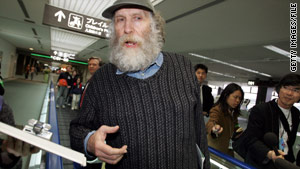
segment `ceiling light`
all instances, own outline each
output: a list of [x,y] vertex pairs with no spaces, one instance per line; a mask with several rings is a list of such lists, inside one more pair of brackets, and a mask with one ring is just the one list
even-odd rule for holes
[[29,48],[29,50],[33,51],[34,49],[33,48]]
[[[272,51],[287,57],[290,58],[292,58],[290,56],[290,52],[284,50],[272,45],[266,45],[263,47]],[[297,60],[299,63],[300,61],[299,59],[298,59]]]
[[207,57],[197,54],[193,53],[189,53],[189,55],[197,57],[208,60],[222,64],[233,67],[239,69],[253,73],[255,73],[263,76],[270,77],[271,77],[271,75],[259,72],[258,71],[246,68],[236,65],[225,62],[215,59],[214,59]]
[[99,38],[89,36],[73,32],[56,28],[51,27],[51,49],[69,53],[73,53],[77,54],[78,53],[84,49],[91,45],[99,39]]
[[221,73],[208,70],[209,73],[211,73],[223,76],[232,78],[236,78],[237,77],[233,76]]
[[[108,20],[102,16],[103,11],[114,3],[117,0],[88,0],[90,1],[84,0],[50,0],[49,4],[53,6],[82,14],[93,17],[98,18],[104,20]],[[164,1],[165,0],[152,0],[150,1],[154,6],[156,5]]]
[[[50,59],[54,59],[50,56],[40,54],[32,53],[31,53],[32,56],[36,56]],[[79,61],[68,59],[68,62],[76,63],[81,64],[88,65],[88,63],[86,62]]]
[[51,59],[51,57],[46,55],[39,54],[31,53],[32,56],[36,56],[46,58]]
[[153,5],[154,6],[164,1],[165,0],[151,0],[151,2]]
[[272,45],[267,45],[263,47],[267,49],[268,49],[277,53],[283,55],[287,57],[289,57],[290,53],[284,50],[279,48]]

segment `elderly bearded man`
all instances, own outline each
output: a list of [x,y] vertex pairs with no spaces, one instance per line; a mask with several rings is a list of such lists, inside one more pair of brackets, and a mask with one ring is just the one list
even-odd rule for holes
[[85,153],[89,159],[99,159],[107,163],[105,168],[142,169],[172,169],[176,168],[187,169],[195,169],[199,167],[198,146],[205,157],[203,169],[210,167],[205,128],[203,116],[201,112],[201,105],[198,85],[191,62],[186,58],[180,55],[161,52],[164,41],[163,20],[148,0],[117,0],[113,5],[105,10],[102,15],[107,18],[112,19],[111,31],[112,35],[110,42],[111,52],[109,59],[110,63],[105,65],[95,73],[87,90],[83,103],[82,110],[78,117],[72,121],[70,126],[71,148]]

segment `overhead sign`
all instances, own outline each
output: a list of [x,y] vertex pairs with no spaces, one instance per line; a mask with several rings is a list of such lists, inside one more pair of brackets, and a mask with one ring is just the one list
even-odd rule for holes
[[255,81],[253,80],[248,80],[248,85],[250,86],[254,86],[255,85]]
[[70,60],[68,59],[75,59],[75,54],[73,53],[69,53],[55,50],[51,50],[51,58],[54,60],[62,61],[67,62]]
[[109,23],[106,21],[88,16],[80,14],[70,11],[52,6],[46,4],[45,7],[44,11],[43,24],[44,24],[61,28],[86,34],[96,36],[102,38],[109,38],[110,34],[108,29]]

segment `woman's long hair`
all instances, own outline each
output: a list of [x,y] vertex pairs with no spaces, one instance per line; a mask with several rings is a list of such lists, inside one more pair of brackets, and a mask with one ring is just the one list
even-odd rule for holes
[[235,108],[233,109],[236,114],[240,115],[240,107],[243,101],[244,97],[244,93],[241,87],[238,85],[234,83],[230,83],[230,84],[226,86],[226,87],[222,92],[219,99],[215,104],[214,106],[220,105],[221,111],[225,113],[226,112],[228,112],[229,108],[230,108],[227,102],[227,99],[230,95],[231,94],[238,90],[240,91],[242,95],[240,104]]

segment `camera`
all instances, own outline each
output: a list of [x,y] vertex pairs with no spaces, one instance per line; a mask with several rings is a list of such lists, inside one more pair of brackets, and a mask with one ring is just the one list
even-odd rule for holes
[[28,125],[25,125],[24,129],[23,127],[23,131],[24,131],[31,134],[35,135],[48,140],[51,140],[52,134],[52,132],[48,131],[51,129],[51,125],[46,123],[44,123],[34,119],[31,119],[28,121]]

